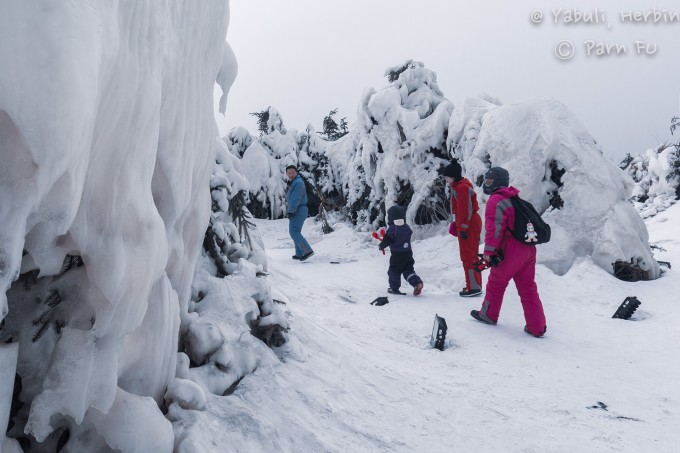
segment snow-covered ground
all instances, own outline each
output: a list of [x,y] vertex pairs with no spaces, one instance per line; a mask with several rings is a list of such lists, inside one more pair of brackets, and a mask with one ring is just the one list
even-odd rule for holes
[[[390,303],[380,308],[369,304],[375,297],[385,295],[388,257],[381,255],[367,233],[359,233],[339,222],[334,233],[322,236],[320,226],[310,219],[303,230],[317,253],[306,263],[295,262],[286,220],[257,220],[269,257],[269,278],[275,298],[285,301],[291,327],[288,343],[277,351],[283,362],[261,367],[243,379],[231,396],[209,396],[207,411],[192,411],[174,431],[184,440],[179,451],[255,451],[516,452],[605,452],[676,451],[680,442],[680,361],[676,346],[680,343],[680,284],[675,267],[657,280],[632,283],[618,281],[587,258],[576,262],[566,275],[558,276],[542,265],[537,267],[537,282],[548,320],[547,336],[539,340],[523,333],[524,322],[518,297],[511,282],[497,327],[477,323],[468,312],[480,306],[482,298],[462,299],[456,293],[465,285],[455,242],[449,235],[418,230],[422,238],[413,242],[417,271],[426,283],[423,296],[389,296]],[[680,266],[679,204],[647,221],[652,243],[664,249],[655,258]],[[448,321],[447,348],[443,353],[428,346],[435,312]],[[626,296],[636,296],[643,302],[631,321],[610,318]]]

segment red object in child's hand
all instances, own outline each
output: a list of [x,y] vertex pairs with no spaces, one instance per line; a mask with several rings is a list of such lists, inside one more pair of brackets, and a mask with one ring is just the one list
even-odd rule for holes
[[455,237],[457,237],[458,236],[456,222],[452,222],[450,225],[449,230],[449,234],[450,234]]
[[[372,233],[372,237],[382,242],[382,241],[384,237],[385,230],[383,228],[380,232],[380,235],[378,232],[374,232]],[[386,250],[382,249],[382,254],[385,255],[385,251]]]

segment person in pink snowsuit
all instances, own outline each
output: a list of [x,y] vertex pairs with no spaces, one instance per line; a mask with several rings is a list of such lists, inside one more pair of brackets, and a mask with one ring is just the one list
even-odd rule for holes
[[524,331],[536,337],[542,337],[546,331],[546,320],[535,280],[536,250],[535,246],[526,245],[514,238],[509,230],[514,227],[515,211],[510,198],[519,195],[519,190],[509,185],[509,173],[501,167],[493,167],[486,172],[483,188],[484,193],[490,195],[485,208],[485,236],[484,257],[489,263],[493,256],[503,257],[499,264],[491,269],[487,284],[485,297],[481,309],[472,311],[471,316],[479,321],[494,325],[497,323],[505,291],[511,279],[514,280],[523,308],[526,323]]

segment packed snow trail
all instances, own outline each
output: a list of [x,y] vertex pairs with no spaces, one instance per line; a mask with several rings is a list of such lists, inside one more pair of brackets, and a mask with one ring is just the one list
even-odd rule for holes
[[[514,451],[672,451],[680,440],[676,428],[680,420],[680,366],[674,346],[680,342],[677,301],[667,297],[680,289],[674,270],[654,282],[620,283],[588,259],[580,262],[562,278],[539,265],[536,279],[549,322],[546,338],[537,339],[525,334],[521,306],[512,283],[508,289],[497,327],[474,322],[468,311],[481,305],[482,298],[459,298],[456,293],[465,285],[455,242],[447,234],[413,241],[416,269],[426,283],[422,296],[389,296],[390,303],[380,307],[369,305],[374,298],[386,295],[388,256],[381,255],[369,233],[358,233],[340,222],[333,233],[325,236],[310,218],[303,231],[317,254],[304,264],[291,259],[293,251],[286,220],[257,222],[269,255],[269,277],[275,298],[285,300],[291,321],[290,343],[282,348],[283,364],[261,369],[243,379],[232,396],[210,399],[208,412],[196,412],[197,423],[184,432],[206,451],[228,445],[235,451],[382,451],[387,452]],[[448,322],[447,348],[443,353],[428,346],[435,312]],[[632,321],[610,319],[617,306],[629,295],[637,295],[643,303]],[[656,234],[668,251],[657,259],[680,262],[680,243],[671,240],[672,227]],[[680,209],[674,208],[673,225],[680,223]]]

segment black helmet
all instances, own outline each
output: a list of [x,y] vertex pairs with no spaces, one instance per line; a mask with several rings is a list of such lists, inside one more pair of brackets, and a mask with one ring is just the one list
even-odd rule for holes
[[405,220],[406,210],[405,208],[401,206],[396,205],[391,207],[388,210],[388,222],[393,223],[397,220]]
[[497,190],[503,187],[509,187],[509,175],[508,171],[501,167],[492,167],[484,174],[483,191],[485,194],[490,195]]

